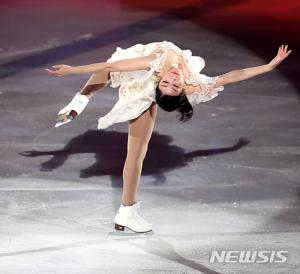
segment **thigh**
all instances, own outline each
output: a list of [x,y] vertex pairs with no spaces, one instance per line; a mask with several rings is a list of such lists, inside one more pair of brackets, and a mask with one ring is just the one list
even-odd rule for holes
[[146,111],[137,118],[133,120],[129,121],[128,136],[128,152],[133,153],[139,154],[140,153],[147,148],[150,139],[154,128],[156,116],[157,114],[157,105],[158,104],[154,103]]
[[109,83],[110,79],[110,74],[111,73],[107,72],[100,71],[100,72],[92,74],[88,81],[87,81],[86,85],[102,84],[106,84]]
[[110,80],[110,74],[107,72],[100,72],[98,73],[92,74],[90,78],[88,80],[85,85],[82,89],[80,93],[89,97],[90,97],[97,91],[105,87],[109,84]]

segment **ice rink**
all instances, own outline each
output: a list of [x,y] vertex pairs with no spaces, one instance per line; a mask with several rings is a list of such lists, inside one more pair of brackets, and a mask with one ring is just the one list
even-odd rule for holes
[[[0,274],[7,274],[155,274],[222,273],[226,274],[273,273],[299,274],[300,238],[300,166],[299,47],[299,3],[287,0],[283,9],[280,1],[172,1],[147,3],[130,0],[122,1],[26,1],[0,1],[0,19],[1,25],[0,66]],[[125,48],[138,43],[146,44],[155,41],[169,41],[205,59],[204,75],[214,76],[237,69],[265,64],[275,56],[280,45],[287,44],[294,52],[275,71],[244,81],[228,85],[216,98],[194,108],[194,117],[186,123],[177,122],[176,115],[159,109],[155,127],[144,164],[138,195],[144,217],[154,225],[153,233],[115,232],[113,218],[120,204],[123,166],[126,155],[127,123],[117,124],[103,131],[96,130],[97,120],[111,109],[118,97],[117,90],[108,87],[94,97],[84,112],[75,121],[59,128],[54,128],[56,114],[82,87],[90,76],[80,75],[57,78],[48,76],[44,69],[56,64],[83,65],[107,60],[117,46]],[[212,251],[288,251],[287,260],[281,263],[250,263],[210,262]]]

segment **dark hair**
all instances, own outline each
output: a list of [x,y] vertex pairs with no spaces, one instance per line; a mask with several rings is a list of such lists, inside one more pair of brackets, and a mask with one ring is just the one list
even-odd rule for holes
[[179,95],[176,96],[162,95],[160,90],[157,85],[155,95],[155,99],[159,107],[160,107],[166,111],[171,112],[175,110],[176,110],[180,113],[177,116],[178,120],[184,122],[188,121],[193,115],[193,108],[191,104],[189,102],[184,92],[183,92]]

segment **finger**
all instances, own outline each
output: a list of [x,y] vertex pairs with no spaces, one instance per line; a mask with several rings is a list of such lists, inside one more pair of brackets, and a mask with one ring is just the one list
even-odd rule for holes
[[290,50],[285,54],[285,58],[293,51],[291,50]]
[[280,52],[279,56],[282,56],[284,53],[284,49],[282,48]]
[[56,72],[53,70],[49,69],[45,69],[46,71],[51,72]]
[[45,70],[47,70],[49,75],[54,76],[58,76],[58,74],[54,71],[47,69]]
[[291,52],[293,50],[290,50],[286,52],[286,54]]
[[281,46],[280,48],[279,46],[277,54],[280,54],[281,50]]
[[47,74],[51,74],[53,72],[49,69],[44,69],[49,73]]
[[55,72],[55,71],[49,69],[45,69],[47,72],[51,74]]
[[58,65],[54,65],[51,67],[55,68],[59,68],[63,65],[60,64]]

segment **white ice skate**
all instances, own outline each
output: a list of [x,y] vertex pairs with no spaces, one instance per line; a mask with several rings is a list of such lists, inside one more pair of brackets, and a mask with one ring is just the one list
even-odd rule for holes
[[58,127],[67,123],[68,123],[73,120],[76,116],[80,115],[89,102],[89,98],[85,95],[81,95],[79,91],[73,98],[71,102],[66,106],[58,112],[58,121],[55,125],[55,127]]
[[140,214],[139,209],[140,211],[140,203],[142,202],[138,202],[131,206],[125,206],[121,204],[117,213],[114,220],[115,222],[115,229],[120,231],[124,231],[125,227],[135,232],[142,233],[146,232],[150,232],[152,229],[152,225],[145,220]]

